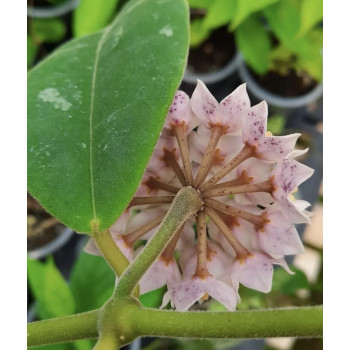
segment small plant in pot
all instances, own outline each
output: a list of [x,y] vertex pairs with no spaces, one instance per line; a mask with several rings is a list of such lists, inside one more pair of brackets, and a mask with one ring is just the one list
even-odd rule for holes
[[40,259],[46,257],[59,249],[69,241],[73,235],[74,231],[64,226],[55,218],[45,211],[45,210],[29,193],[27,196],[27,208],[28,212],[27,217],[27,244],[28,256],[34,259]]
[[322,0],[311,1],[291,0],[278,1],[245,20],[236,30],[236,41],[239,49],[243,56],[243,60],[240,64],[239,73],[241,80],[247,82],[248,89],[256,99],[265,99],[273,107],[273,111],[284,114],[292,110],[306,107],[319,99],[322,95],[322,39],[323,32],[321,24],[322,20]]
[[192,94],[198,79],[202,80],[210,89],[218,99],[222,99],[239,84],[238,70],[240,59],[235,30],[246,18],[277,0],[260,0],[252,2],[243,1],[242,4],[238,1],[218,0],[211,1],[201,0],[188,0],[191,10],[190,41],[190,48],[188,62],[181,88]]

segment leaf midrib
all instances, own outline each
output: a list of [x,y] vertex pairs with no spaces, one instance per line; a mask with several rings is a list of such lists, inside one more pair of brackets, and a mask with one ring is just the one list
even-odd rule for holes
[[94,62],[94,66],[92,74],[92,78],[91,101],[90,105],[89,126],[89,160],[90,182],[92,207],[93,222],[91,223],[93,231],[94,230],[98,229],[98,220],[96,210],[95,191],[94,187],[93,164],[93,126],[92,128],[93,122],[92,123],[94,109],[95,87],[96,83],[97,67],[99,62],[99,58],[102,46],[104,42],[105,38],[110,31],[113,25],[111,25],[106,28],[99,41],[96,49],[96,53]]

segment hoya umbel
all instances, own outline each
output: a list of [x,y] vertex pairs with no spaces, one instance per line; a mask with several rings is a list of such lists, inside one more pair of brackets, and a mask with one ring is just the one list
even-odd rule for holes
[[[130,262],[145,248],[136,242],[150,240],[157,231],[177,193],[183,188],[195,189],[201,205],[179,228],[165,248],[140,280],[140,293],[144,294],[167,284],[167,290],[163,299],[163,307],[169,303],[178,310],[188,310],[196,301],[200,302],[211,297],[219,301],[229,310],[235,310],[239,299],[239,284],[264,292],[270,292],[274,265],[279,265],[292,274],[284,260],[285,255],[301,254],[304,249],[293,223],[309,223],[310,212],[305,209],[311,204],[305,201],[294,199],[293,194],[299,185],[312,175],[313,170],[293,159],[308,151],[294,149],[300,133],[283,136],[274,136],[267,131],[267,119],[268,111],[266,101],[252,107],[244,83],[219,103],[200,80],[191,98],[183,91],[177,91],[169,110],[163,130],[136,194],[123,214],[110,229],[114,242]],[[92,239],[85,250],[94,254],[100,254]],[[175,259],[174,251],[178,251],[179,258]]]

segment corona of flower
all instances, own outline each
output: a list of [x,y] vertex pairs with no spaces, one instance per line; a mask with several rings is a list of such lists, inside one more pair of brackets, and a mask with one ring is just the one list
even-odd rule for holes
[[[199,81],[191,99],[183,91],[178,91],[169,110],[163,131],[137,192],[125,212],[110,230],[115,243],[131,262],[143,248],[142,244],[134,251],[135,243],[149,240],[155,234],[176,194],[184,186],[194,187],[201,195],[203,207],[182,226],[140,281],[140,290],[142,294],[166,285],[168,289],[164,296],[163,307],[170,302],[172,307],[184,311],[190,308],[194,303],[213,298],[219,301],[229,310],[235,310],[239,299],[239,284],[265,293],[270,292],[273,274],[273,265],[279,265],[292,274],[284,259],[284,255],[293,255],[303,252],[303,245],[293,224],[309,222],[310,213],[306,209],[309,203],[295,199],[292,195],[297,187],[313,174],[313,170],[293,159],[305,152],[294,149],[299,134],[272,136],[267,130],[267,105],[264,101],[251,107],[245,84],[241,85],[221,102],[217,102],[202,82]],[[95,254],[99,252],[91,240],[85,250]],[[179,253],[179,259],[175,259],[174,251]]]

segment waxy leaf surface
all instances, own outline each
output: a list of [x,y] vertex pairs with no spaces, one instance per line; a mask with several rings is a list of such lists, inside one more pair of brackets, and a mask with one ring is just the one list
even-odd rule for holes
[[28,186],[30,191],[48,211],[68,226],[79,232],[91,233],[109,228],[126,207],[136,190],[155,145],[174,94],[180,83],[186,62],[188,47],[188,9],[185,0],[135,0],[127,3],[111,25],[104,30],[70,42],[60,48],[33,69],[28,75]]

